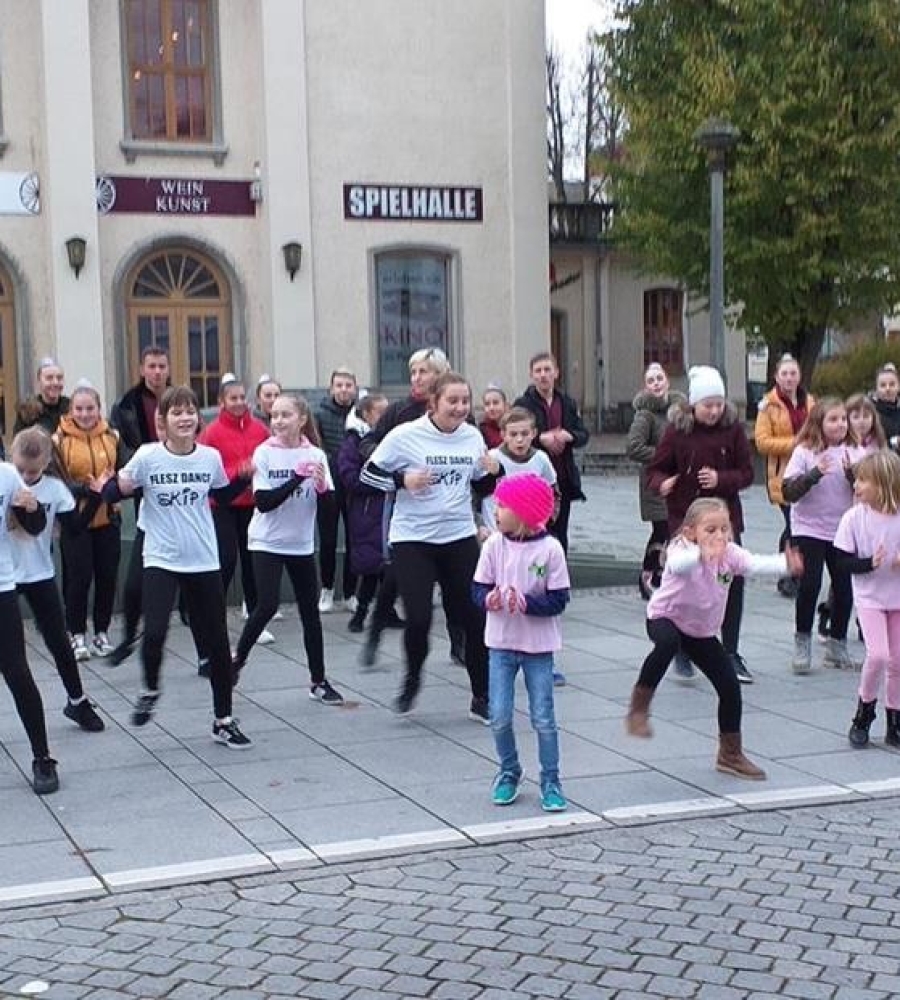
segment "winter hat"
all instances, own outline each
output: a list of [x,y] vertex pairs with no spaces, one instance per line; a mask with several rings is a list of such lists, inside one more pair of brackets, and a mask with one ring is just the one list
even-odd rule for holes
[[554,506],[554,497],[552,489],[546,481],[534,473],[523,473],[502,478],[494,491],[494,496],[497,503],[510,509],[523,523],[527,528],[533,531],[542,530],[552,515]]
[[706,399],[714,397],[720,397],[724,399],[726,394],[723,380],[717,369],[706,366],[694,366],[689,371],[689,404],[693,405]]

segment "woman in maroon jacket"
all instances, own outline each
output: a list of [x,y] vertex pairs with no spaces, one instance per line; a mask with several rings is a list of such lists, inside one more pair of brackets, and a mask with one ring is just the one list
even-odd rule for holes
[[[221,380],[219,395],[220,414],[200,433],[199,441],[218,450],[230,481],[243,474],[247,479],[247,488],[226,506],[213,505],[213,515],[224,587],[227,592],[235,572],[239,555],[241,563],[241,581],[248,614],[255,608],[257,595],[250,556],[247,547],[247,531],[254,509],[253,496],[250,486],[252,479],[252,456],[257,447],[270,437],[269,429],[252,415],[247,402],[245,387],[233,373],[226,373]],[[274,642],[272,634],[264,630],[258,641],[262,644]],[[203,654],[201,650],[201,669]]]
[[[746,433],[733,405],[726,400],[724,383],[716,369],[698,365],[689,371],[689,403],[676,403],[669,411],[670,422],[647,469],[648,486],[666,498],[670,538],[677,532],[691,503],[699,497],[719,497],[727,503],[735,542],[739,543],[744,526],[739,491],[751,486],[754,476],[752,457]],[[744,580],[735,576],[730,588],[722,630],[722,642],[741,683],[752,683],[753,678],[738,651],[743,604]]]

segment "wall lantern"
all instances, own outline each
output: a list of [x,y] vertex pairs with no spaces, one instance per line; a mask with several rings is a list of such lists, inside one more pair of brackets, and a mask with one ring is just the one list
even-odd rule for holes
[[285,268],[290,277],[290,279],[293,283],[296,274],[300,268],[302,255],[302,247],[300,243],[291,241],[282,246]]
[[86,241],[84,238],[75,236],[70,238],[65,241],[66,250],[69,264],[77,279],[85,263],[86,249]]

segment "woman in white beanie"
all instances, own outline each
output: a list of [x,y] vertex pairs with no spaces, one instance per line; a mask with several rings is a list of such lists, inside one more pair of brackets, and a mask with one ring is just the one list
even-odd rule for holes
[[[673,404],[669,412],[670,422],[647,469],[648,486],[666,499],[670,537],[677,532],[691,503],[699,497],[719,497],[727,503],[735,543],[739,544],[744,525],[739,492],[752,484],[754,476],[753,463],[748,439],[735,407],[726,400],[724,381],[716,369],[704,365],[689,369],[689,402]],[[744,580],[736,576],[730,589],[722,631],[722,642],[741,683],[752,683],[753,678],[738,650],[743,604]]]

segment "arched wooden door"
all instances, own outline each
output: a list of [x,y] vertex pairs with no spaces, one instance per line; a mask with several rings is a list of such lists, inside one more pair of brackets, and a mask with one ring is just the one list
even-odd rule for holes
[[211,260],[192,250],[174,247],[150,254],[133,268],[126,284],[129,366],[133,381],[137,380],[142,350],[151,345],[165,349],[169,353],[172,384],[189,384],[197,394],[202,408],[216,405],[221,375],[233,368],[230,289],[222,273]]
[[17,357],[15,338],[15,317],[13,287],[7,271],[0,264],[0,435],[10,444],[15,418],[15,408],[18,402]]

